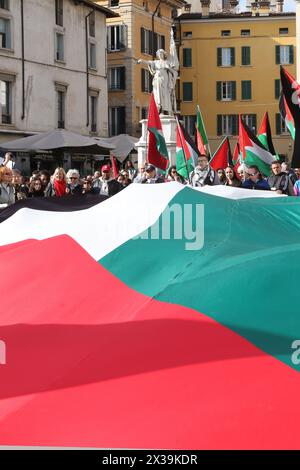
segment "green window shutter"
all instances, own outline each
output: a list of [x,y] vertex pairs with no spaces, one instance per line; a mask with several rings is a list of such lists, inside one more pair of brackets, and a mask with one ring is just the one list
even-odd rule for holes
[[141,71],[141,88],[142,92],[145,92],[145,74],[146,70],[142,68]]
[[217,101],[220,101],[221,99],[221,83],[222,82],[218,81],[216,83],[216,97]]
[[231,66],[235,66],[235,48],[233,47],[229,49],[231,49]]
[[294,62],[294,48],[291,44],[289,47],[289,64],[293,64]]
[[237,135],[238,133],[238,115],[232,115],[232,135]]
[[183,101],[192,101],[193,99],[193,86],[192,82],[183,82]]
[[250,51],[250,47],[246,46],[243,46],[242,49],[242,65],[247,66],[245,65],[250,65],[251,63]]
[[247,100],[251,99],[252,95],[251,91],[251,81],[247,80],[248,81],[242,81],[241,86],[242,84],[242,100]]
[[231,83],[232,91],[232,100],[236,100],[236,81],[232,81]]
[[275,99],[279,99],[281,91],[281,83],[280,79],[275,79]]
[[222,64],[222,48],[217,48],[217,66],[221,66]]
[[183,67],[191,67],[192,65],[192,49],[188,48],[184,48],[183,51]]
[[276,64],[280,64],[280,46],[278,45],[275,46],[276,63]]
[[141,34],[141,53],[144,53],[145,51],[145,32],[144,28],[141,28],[140,32]]
[[278,113],[276,113],[276,134],[279,135],[281,134],[281,123],[282,119],[280,114]]
[[222,135],[222,115],[217,115],[217,134],[218,136]]

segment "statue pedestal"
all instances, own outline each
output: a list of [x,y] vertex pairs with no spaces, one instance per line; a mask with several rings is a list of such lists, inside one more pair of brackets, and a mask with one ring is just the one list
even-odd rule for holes
[[[166,143],[170,161],[171,165],[176,165],[176,128],[177,124],[176,120],[173,116],[165,115],[160,115],[163,133]],[[140,120],[142,127],[142,135],[139,141],[135,145],[137,149],[138,153],[138,165],[139,167],[145,163],[147,159],[148,133],[147,127],[148,119]]]

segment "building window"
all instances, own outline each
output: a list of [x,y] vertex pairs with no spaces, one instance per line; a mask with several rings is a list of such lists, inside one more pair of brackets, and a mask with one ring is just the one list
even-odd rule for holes
[[149,71],[150,70],[142,69],[141,70],[141,86],[142,92],[152,93],[152,76]]
[[193,100],[193,83],[191,82],[183,82],[183,101],[188,102],[194,101]]
[[217,48],[217,65],[220,66],[226,67],[235,65],[235,48]]
[[236,99],[236,82],[234,81],[228,81],[224,82],[218,81],[217,84],[216,88],[217,94],[217,100],[220,101],[231,101]]
[[279,79],[275,79],[274,83],[275,87],[275,99],[279,99],[280,98],[281,90],[281,80]]
[[244,100],[251,100],[252,98],[252,89],[251,82],[250,80],[246,80],[241,82],[241,99]]
[[221,36],[230,36],[231,35],[231,31],[229,30],[222,30],[221,32]]
[[89,36],[91,37],[95,37],[95,11],[94,11],[90,14],[89,19]]
[[11,81],[1,80],[0,78],[0,108],[1,116],[0,114],[2,124],[12,124],[12,83]]
[[58,122],[57,127],[60,128],[65,128],[65,98],[66,94],[65,91],[57,90],[57,110]]
[[55,59],[58,61],[64,61],[64,35],[61,33],[56,32],[56,46]]
[[192,67],[192,49],[190,48],[183,48],[183,67]]
[[112,52],[117,51],[124,50],[126,47],[126,26],[124,25],[113,25],[115,26],[110,26],[107,28],[108,34],[108,51]]
[[141,28],[141,53],[143,53],[151,55],[157,51],[159,49],[165,49],[165,36],[157,33],[152,34],[152,31],[148,30],[144,28]]
[[125,84],[126,68],[124,67],[115,67],[109,69],[109,90],[125,90]]
[[2,18],[0,18],[0,48],[5,48],[10,49],[11,47],[11,23],[10,19]]
[[278,135],[285,134],[289,134],[289,131],[287,127],[284,119],[282,119],[282,117],[280,113],[276,113],[276,134]]
[[109,130],[110,136],[118,135],[124,133],[126,133],[126,117],[125,106],[122,106],[118,107],[110,107],[109,110]]
[[4,9],[9,10],[9,0],[0,0],[0,9]]
[[89,42],[89,68],[94,69],[96,69],[96,44],[93,42]]
[[148,0],[144,0],[143,3],[143,8],[145,11],[149,11],[148,2]]
[[183,116],[184,127],[189,134],[193,136],[195,133],[196,117],[196,115],[185,115],[187,116]]
[[295,63],[294,62],[294,49],[293,45],[282,46],[276,45],[276,64],[286,65]]
[[289,32],[289,28],[285,27],[283,28],[279,28],[279,34],[282,35],[287,35]]
[[63,26],[63,0],[55,0],[55,9],[56,25],[61,26]]
[[141,110],[141,119],[147,119],[148,115],[148,108],[146,107],[142,107]]
[[97,131],[97,110],[98,100],[98,96],[91,95],[90,98],[90,118],[91,128],[91,132],[96,133]]
[[119,0],[110,0],[109,5],[109,7],[118,7],[119,5]]
[[248,29],[242,29],[241,32],[241,36],[250,36],[250,30]]
[[238,133],[238,115],[217,115],[217,135],[237,135]]
[[256,134],[257,121],[256,114],[246,114],[241,116],[243,120],[250,129]]
[[192,38],[192,32],[190,31],[184,31],[183,34],[183,38]]
[[251,65],[251,48],[247,46],[243,46],[241,49],[241,63],[243,66],[247,66]]

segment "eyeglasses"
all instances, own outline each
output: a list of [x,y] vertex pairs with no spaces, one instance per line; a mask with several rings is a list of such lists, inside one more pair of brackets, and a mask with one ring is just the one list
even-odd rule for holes
[[69,179],[73,180],[72,179],[78,180],[77,179],[79,178],[77,177],[70,177]]
[[250,174],[249,172],[249,177],[254,176],[258,174],[257,172]]

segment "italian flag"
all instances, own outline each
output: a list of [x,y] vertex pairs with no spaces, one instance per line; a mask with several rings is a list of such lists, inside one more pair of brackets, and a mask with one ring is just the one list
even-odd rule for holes
[[[0,320],[0,445],[5,446],[125,449],[299,449],[300,396],[300,380],[298,334],[300,330],[300,315],[292,301],[299,284],[300,250],[299,246],[300,206],[298,199],[276,195],[271,191],[257,191],[221,186],[209,186],[195,189],[171,181],[165,184],[132,184],[113,197],[87,203],[86,199],[73,198],[71,209],[65,201],[23,201],[10,213],[5,209],[0,228],[1,313]],[[16,273],[23,273],[21,282]]]
[[152,164],[156,167],[164,171],[166,171],[169,165],[169,160],[167,148],[165,140],[163,134],[161,122],[159,116],[158,110],[156,105],[153,93],[151,95],[149,108],[148,119],[148,148],[147,161]]
[[242,119],[241,114],[239,117],[239,144],[243,162],[248,166],[255,165],[259,168],[260,172],[264,175],[269,176],[271,172],[270,167],[271,164],[274,160],[274,156],[268,151]]
[[274,156],[274,160],[279,158],[277,155],[273,145],[272,137],[271,128],[269,120],[268,112],[265,112],[259,131],[257,136],[259,140],[268,151]]
[[197,149],[193,141],[185,129],[177,119],[176,138],[176,167],[177,171],[183,178],[188,179],[189,175],[197,165],[198,153]]
[[222,141],[220,145],[214,154],[210,162],[210,166],[215,170],[221,169],[219,168],[225,169],[227,166],[232,164],[232,158],[229,140],[227,136],[222,140]]

